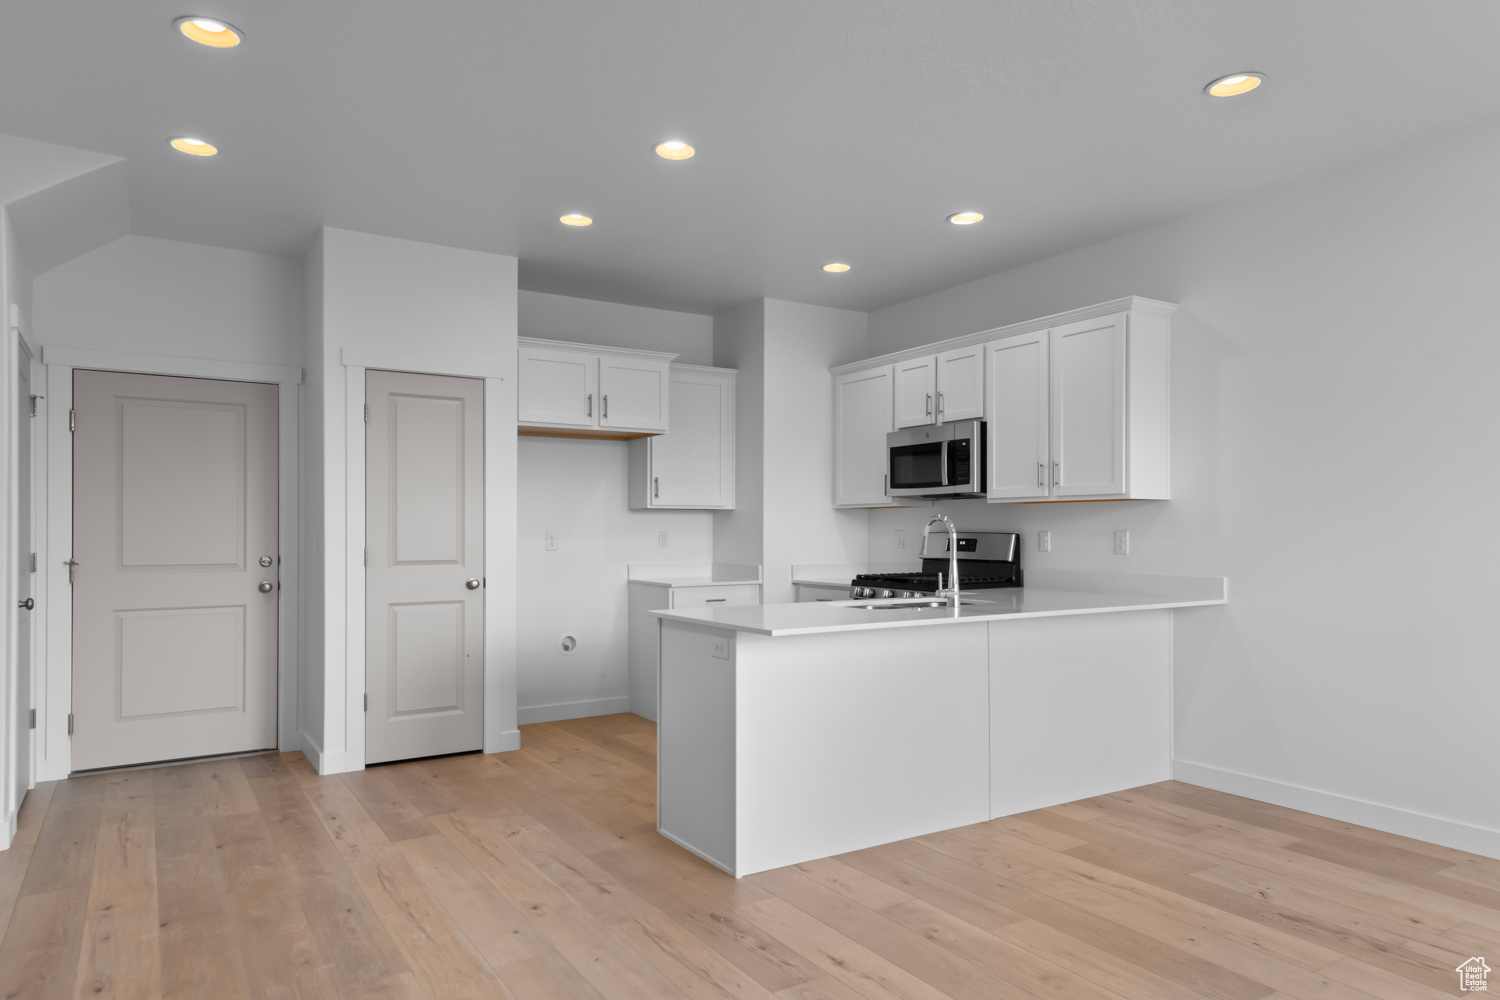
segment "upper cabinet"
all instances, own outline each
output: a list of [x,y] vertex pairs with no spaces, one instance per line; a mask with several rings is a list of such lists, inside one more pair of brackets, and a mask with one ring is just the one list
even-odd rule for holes
[[990,404],[988,428],[989,498],[992,502],[1105,499],[1169,499],[1169,329],[1167,316],[1149,309],[1135,309],[1064,323],[1049,329],[996,340],[987,346]]
[[624,438],[663,433],[668,429],[669,363],[675,355],[523,338],[518,340],[518,423],[521,433]]
[[632,509],[732,509],[735,505],[735,370],[672,364],[669,377],[673,419],[669,432],[630,442],[629,505]]
[[894,385],[895,428],[902,428],[941,423],[949,420],[982,419],[984,410],[984,346],[977,344],[930,355],[900,360],[893,365]]
[[834,507],[880,507],[897,506],[886,494],[887,455],[886,436],[894,428],[895,370],[891,364],[834,375]]
[[886,430],[963,419],[985,419],[987,430],[987,498],[991,503],[1170,498],[1170,468],[1168,380],[1171,303],[1130,297],[835,369],[835,506],[894,506],[885,495]]

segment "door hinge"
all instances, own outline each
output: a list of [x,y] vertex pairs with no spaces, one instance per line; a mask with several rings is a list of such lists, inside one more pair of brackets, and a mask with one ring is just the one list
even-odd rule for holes
[[366,547],[363,551],[363,563],[367,568],[368,564],[368,550]]
[[364,422],[368,423],[370,418],[370,411],[369,404],[364,404],[363,410],[363,414]]
[[30,415],[34,418],[38,412],[38,400],[45,397],[40,395],[32,394],[30,397]]
[[365,693],[363,697],[363,710],[368,713],[368,693]]
[[30,555],[30,572],[34,573],[37,572],[38,565],[37,558],[37,553],[33,552]]
[[76,567],[80,564],[76,561],[71,559],[63,562],[68,568],[68,581],[69,585],[73,585],[75,581],[74,578],[74,572]]
[[29,709],[29,724],[28,728],[32,730],[36,729],[36,708]]
[[69,433],[76,432],[76,409],[70,409],[69,414]]
[[72,736],[74,733],[74,717],[73,713],[69,713],[67,717],[67,735]]

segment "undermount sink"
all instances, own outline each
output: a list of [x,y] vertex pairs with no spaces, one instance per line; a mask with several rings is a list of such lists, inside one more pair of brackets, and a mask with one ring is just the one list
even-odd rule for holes
[[[929,598],[915,598],[913,599],[884,599],[869,601],[853,601],[844,603],[844,606],[867,610],[900,610],[916,608],[949,607],[947,599]],[[988,601],[960,600],[962,607],[994,603]]]

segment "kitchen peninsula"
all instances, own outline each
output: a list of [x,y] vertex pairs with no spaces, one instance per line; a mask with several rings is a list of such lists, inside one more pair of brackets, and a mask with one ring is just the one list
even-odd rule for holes
[[851,601],[654,611],[660,630],[658,831],[736,877],[1169,778],[1171,617],[1175,609],[1225,604],[1224,579],[1033,571],[1023,588],[990,592],[960,607],[866,607]]

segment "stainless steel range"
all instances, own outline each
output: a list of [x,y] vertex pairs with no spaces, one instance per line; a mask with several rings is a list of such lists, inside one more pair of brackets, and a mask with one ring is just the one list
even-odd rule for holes
[[[964,591],[1023,586],[1023,579],[1019,556],[1019,535],[1010,532],[958,531],[957,536],[957,558],[960,565],[958,587]],[[909,572],[858,574],[851,583],[850,599],[923,597],[936,594],[939,588],[939,575],[948,573],[950,538],[946,532],[936,532],[926,538],[921,556],[922,570]]]

